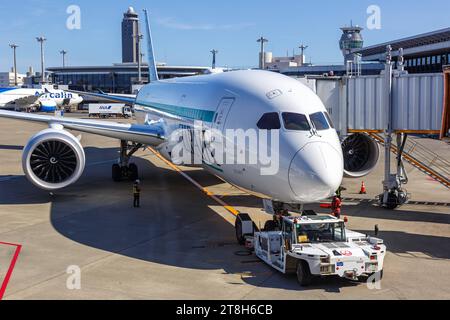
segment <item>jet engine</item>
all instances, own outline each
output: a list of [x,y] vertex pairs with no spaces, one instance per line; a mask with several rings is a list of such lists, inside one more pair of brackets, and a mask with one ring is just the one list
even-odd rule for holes
[[57,110],[57,105],[55,101],[48,99],[44,100],[41,100],[40,102],[40,106],[39,111],[44,112],[53,112]]
[[22,164],[24,172],[28,179],[36,186],[42,189],[50,191],[61,189],[75,183],[79,178],[83,172],[85,165],[85,153],[78,139],[68,132],[61,129],[49,128],[38,133],[30,139],[24,149],[22,159]]
[[359,133],[348,136],[342,143],[342,147],[344,160],[344,172],[346,177],[355,178],[360,178],[366,176],[374,169],[378,162],[379,158],[379,148],[376,142],[366,134]]

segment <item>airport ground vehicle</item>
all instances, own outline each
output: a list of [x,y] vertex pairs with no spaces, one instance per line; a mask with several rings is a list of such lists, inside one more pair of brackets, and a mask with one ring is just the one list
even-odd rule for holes
[[305,286],[310,284],[314,276],[329,276],[333,275],[357,281],[360,277],[377,274],[382,277],[384,259],[386,252],[386,247],[381,239],[369,236],[346,229],[344,220],[338,219],[330,215],[286,216],[278,222],[266,224],[266,229],[262,231],[255,231],[255,225],[247,214],[240,214],[236,220],[236,237],[241,244],[245,241],[247,247],[253,247],[257,256],[262,260],[277,270],[285,274],[296,273],[300,285]]
[[98,103],[88,104],[89,117],[97,117],[102,118],[119,117],[128,118],[132,116],[131,108],[124,104],[116,103],[104,104]]

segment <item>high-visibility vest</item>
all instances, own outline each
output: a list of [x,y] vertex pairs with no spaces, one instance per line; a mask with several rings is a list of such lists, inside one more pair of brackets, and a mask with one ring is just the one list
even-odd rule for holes
[[139,185],[135,184],[133,186],[133,193],[136,194],[140,194],[141,189],[140,189]]
[[340,199],[337,197],[336,196],[333,200],[332,204],[332,208],[333,212],[340,212],[341,210],[342,203]]

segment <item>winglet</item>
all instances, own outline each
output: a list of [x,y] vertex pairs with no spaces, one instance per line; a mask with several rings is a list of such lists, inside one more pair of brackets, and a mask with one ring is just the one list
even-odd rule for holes
[[147,53],[149,68],[149,72],[150,82],[158,81],[159,79],[158,77],[156,64],[153,47],[153,43],[151,34],[151,30],[149,22],[148,13],[146,9],[144,9],[145,18],[146,26],[147,49]]

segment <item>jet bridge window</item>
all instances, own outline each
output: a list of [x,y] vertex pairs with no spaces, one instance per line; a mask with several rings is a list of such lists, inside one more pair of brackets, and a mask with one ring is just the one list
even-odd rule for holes
[[292,113],[283,113],[282,115],[284,123],[285,129],[289,130],[304,131],[310,131],[311,127],[306,116],[302,114]]
[[281,127],[281,125],[278,113],[274,112],[275,113],[268,113],[264,114],[258,122],[257,127],[262,130],[279,130]]
[[310,119],[314,126],[316,130],[321,131],[330,129],[330,127],[325,116],[322,112],[318,112],[310,115]]

